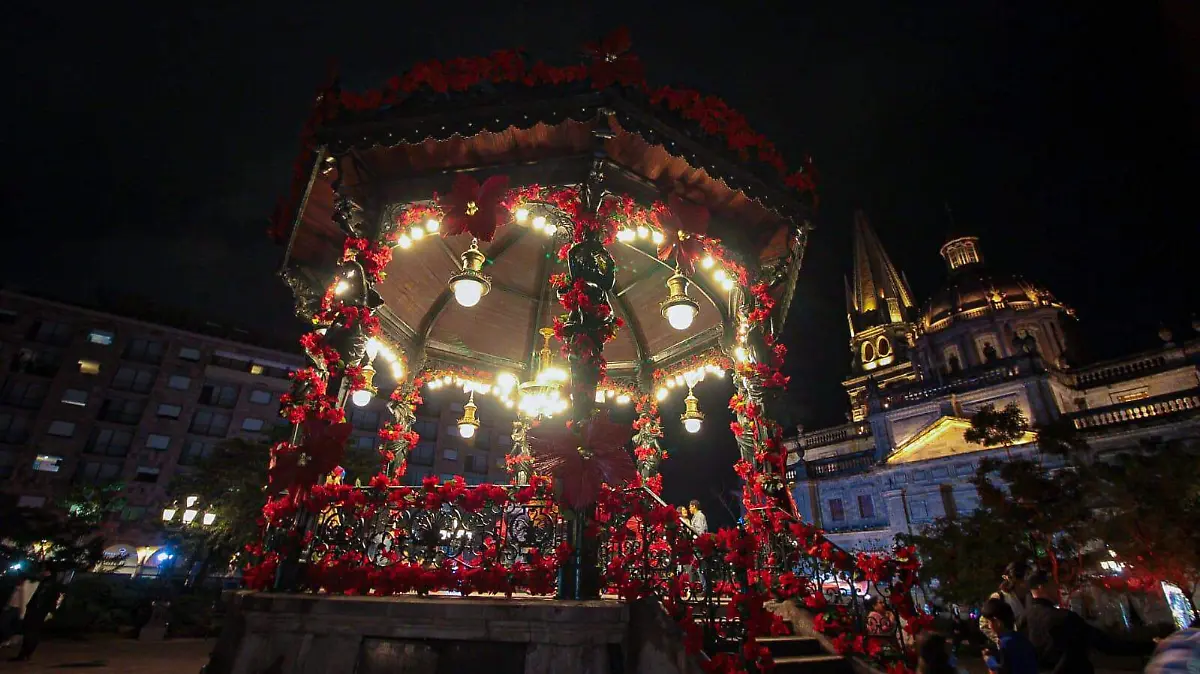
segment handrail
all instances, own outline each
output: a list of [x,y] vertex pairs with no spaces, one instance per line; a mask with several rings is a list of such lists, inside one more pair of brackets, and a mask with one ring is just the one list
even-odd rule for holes
[[1088,410],[1083,410],[1065,415],[1077,430],[1083,430],[1133,422],[1176,414],[1200,409],[1200,386],[1186,391],[1178,391]]

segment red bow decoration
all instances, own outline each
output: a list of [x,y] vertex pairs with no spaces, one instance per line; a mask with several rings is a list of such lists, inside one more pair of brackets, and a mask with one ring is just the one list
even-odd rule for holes
[[333,424],[322,419],[304,422],[305,442],[298,447],[290,448],[285,444],[278,446],[272,457],[268,473],[268,486],[271,494],[277,494],[286,489],[298,492],[305,491],[325,475],[338,468],[345,451],[345,446],[353,428],[347,423]]
[[628,27],[620,27],[598,42],[589,42],[584,47],[584,51],[593,59],[589,69],[589,75],[594,88],[603,89],[615,83],[628,86],[643,84],[645,80],[643,65],[637,57],[629,52],[632,45]]
[[501,199],[508,186],[508,176],[499,175],[486,179],[482,185],[469,175],[464,173],[456,178],[451,193],[440,204],[444,213],[443,222],[446,235],[456,235],[469,233],[478,240],[488,242],[492,240],[498,227],[507,219],[508,214],[501,204]]
[[580,433],[566,426],[544,424],[529,438],[534,474],[551,475],[563,505],[576,511],[596,503],[603,483],[618,487],[634,479],[637,473],[632,460],[623,447],[630,439],[628,427],[610,422],[606,415],[591,418]]
[[711,215],[705,206],[688,202],[674,194],[669,197],[668,203],[672,217],[664,218],[661,223],[664,230],[665,238],[658,254],[660,260],[666,261],[674,257],[677,265],[688,274],[695,273],[695,262],[704,251],[701,239],[706,235]]

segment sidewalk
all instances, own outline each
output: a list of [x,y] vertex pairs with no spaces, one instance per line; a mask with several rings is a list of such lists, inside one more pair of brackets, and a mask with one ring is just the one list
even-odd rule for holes
[[81,641],[65,640],[44,640],[29,662],[11,662],[7,660],[16,654],[16,648],[0,649],[0,672],[18,674],[78,670],[82,672],[102,674],[197,674],[206,663],[215,640],[191,639],[175,639],[158,642],[143,642],[135,640],[99,637]]

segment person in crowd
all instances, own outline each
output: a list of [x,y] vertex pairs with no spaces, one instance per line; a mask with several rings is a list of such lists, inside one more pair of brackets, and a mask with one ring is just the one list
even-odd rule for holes
[[698,500],[692,499],[689,504],[690,524],[692,528],[697,535],[708,533],[708,528],[706,516],[702,511]]
[[1025,624],[1042,670],[1058,674],[1093,674],[1094,668],[1088,653],[1091,648],[1115,655],[1138,655],[1140,651],[1140,645],[1119,643],[1110,639],[1099,630],[1090,625],[1075,612],[1058,606],[1059,595],[1057,586],[1046,572],[1038,570],[1029,576],[1028,583],[1032,598],[1025,612]]
[[[988,597],[1004,600],[1012,608],[1017,628],[1022,630],[1024,623],[1023,617],[1030,600],[1029,592],[1025,580],[1028,573],[1028,567],[1024,561],[1017,561],[1009,564],[1005,569],[999,589]],[[985,618],[981,616],[979,622],[980,629],[986,638],[994,644],[998,643],[996,634],[992,633]]]
[[690,529],[690,518],[687,506],[682,505],[677,508],[680,521]]
[[957,670],[953,662],[946,637],[936,632],[926,632],[919,638],[917,648],[918,659],[917,674],[956,674]]
[[43,627],[50,612],[56,608],[63,586],[56,576],[51,571],[43,571],[39,579],[39,583],[25,608],[25,614],[21,624],[22,636],[21,646],[17,655],[10,660],[16,661],[28,661],[39,644]]
[[1003,598],[993,597],[985,602],[982,612],[982,618],[987,622],[989,631],[996,635],[996,650],[985,649],[983,653],[985,666],[994,674],[1037,674],[1038,670],[1037,656],[1029,639],[1016,630],[1016,621],[1012,607]]
[[878,636],[891,635],[895,628],[895,624],[884,600],[880,598],[873,603],[871,611],[868,613],[867,622],[867,633],[872,636]]
[[1158,642],[1152,657],[1144,669],[1144,674],[1194,674],[1200,671],[1200,619],[1196,619],[1188,629],[1181,630]]

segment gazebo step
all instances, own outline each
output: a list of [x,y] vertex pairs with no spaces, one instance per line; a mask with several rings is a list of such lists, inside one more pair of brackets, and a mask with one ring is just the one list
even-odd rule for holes
[[775,668],[773,671],[779,674],[844,674],[851,671],[849,662],[843,656],[827,654],[823,655],[806,655],[774,657]]
[[762,637],[757,640],[759,644],[768,648],[774,657],[828,655],[824,650],[818,640],[812,637],[792,636],[773,636],[771,637]]

